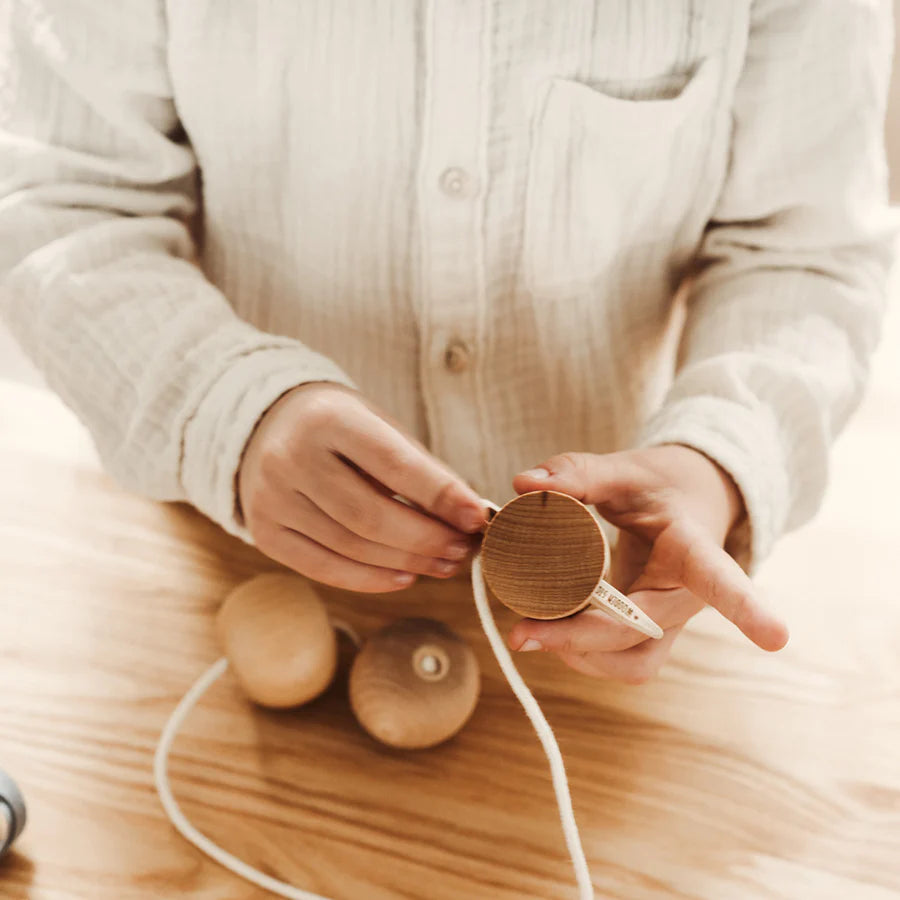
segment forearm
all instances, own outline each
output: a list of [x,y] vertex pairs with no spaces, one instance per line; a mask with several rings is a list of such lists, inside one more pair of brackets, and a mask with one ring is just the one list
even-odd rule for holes
[[263,334],[238,320],[222,295],[193,264],[178,256],[176,230],[164,223],[116,220],[82,229],[29,256],[4,279],[0,293],[0,307],[13,332],[44,373],[49,383],[90,429],[107,469],[130,488],[164,500],[189,500],[226,527],[231,527],[230,486],[243,444],[258,417],[282,392],[306,380],[347,380],[338,367],[294,341]]
[[642,443],[679,442],[695,447],[722,465],[739,484],[755,529],[753,557],[764,559],[777,535],[804,522],[814,513],[826,487],[829,446],[859,401],[884,308],[884,282],[855,288],[806,271],[761,270],[716,281],[694,297],[682,345],[679,373],[661,412],[646,426]]
[[734,130],[730,170],[698,256],[680,349],[675,382],[661,410],[644,431],[642,443],[678,442],[696,447],[720,464],[740,486],[748,512],[748,527],[731,548],[747,567],[762,561],[781,532],[807,521],[819,504],[827,481],[828,447],[859,401],[882,319],[897,222],[887,209],[882,129],[889,61],[890,10],[888,4],[840,5],[764,0],[757,4],[743,73],[734,98]]
[[127,486],[161,499],[186,499],[235,532],[233,478],[244,443],[258,417],[284,391],[307,380],[349,381],[337,366],[297,342],[260,333],[236,317],[227,300],[198,267],[188,224],[196,209],[196,163],[190,146],[176,139],[179,129],[165,67],[163,16],[158,4],[85,4],[76,15],[62,2],[41,6],[47,22],[54,22],[54,44],[41,38],[39,17],[17,6],[13,16],[12,59],[21,89],[0,94],[0,312],[51,384],[91,430],[107,467]]

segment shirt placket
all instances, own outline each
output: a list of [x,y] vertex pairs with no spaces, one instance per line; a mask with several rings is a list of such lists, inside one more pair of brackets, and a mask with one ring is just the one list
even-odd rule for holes
[[486,124],[488,120],[489,4],[475,0],[447,3],[434,0],[424,5],[424,98],[422,114],[422,139],[418,183],[419,247],[419,307],[421,334],[420,374],[432,449],[481,492],[488,480],[487,450],[483,436],[484,323],[486,314],[484,200],[486,185]]

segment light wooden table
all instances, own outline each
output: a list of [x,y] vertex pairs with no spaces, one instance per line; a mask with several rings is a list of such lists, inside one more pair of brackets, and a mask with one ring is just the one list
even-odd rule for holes
[[[519,660],[559,737],[599,898],[630,900],[886,900],[900,896],[900,603],[898,595],[897,488],[896,394],[875,390],[837,454],[835,484],[819,521],[785,541],[759,580],[794,623],[792,644],[774,657],[752,648],[712,612],[701,615],[683,635],[659,681],[637,689],[589,680],[538,654]],[[150,758],[163,723],[189,684],[217,656],[212,619],[222,596],[239,581],[271,565],[186,507],[156,504],[121,491],[100,471],[84,432],[54,398],[42,391],[0,382],[0,765],[21,781],[32,817],[15,853],[0,865],[0,898],[139,900],[177,896],[247,900],[265,897],[185,844],[165,820],[152,786]],[[443,619],[474,642],[484,673],[483,697],[470,725],[451,744],[420,754],[387,751],[362,734],[350,716],[343,677],[322,699],[297,712],[266,713],[248,706],[229,679],[215,687],[189,721],[172,757],[174,789],[189,816],[222,845],[267,871],[338,900],[501,900],[575,897],[543,753],[481,638],[466,583],[429,583],[386,599],[328,592],[331,608],[366,633],[395,616],[422,613]]]

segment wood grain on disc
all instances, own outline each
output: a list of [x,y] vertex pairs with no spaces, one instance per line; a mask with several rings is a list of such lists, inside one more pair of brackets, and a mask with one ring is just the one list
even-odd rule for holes
[[598,523],[586,506],[568,495],[551,491],[539,491],[523,494],[507,503],[493,518],[486,529],[482,545],[482,566],[487,583],[500,601],[523,616],[539,619],[555,619],[574,613],[584,606],[604,573],[607,554],[606,542]]

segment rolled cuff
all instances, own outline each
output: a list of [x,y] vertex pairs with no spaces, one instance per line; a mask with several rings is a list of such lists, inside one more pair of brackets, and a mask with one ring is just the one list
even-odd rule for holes
[[236,476],[246,444],[263,414],[282,394],[304,383],[327,381],[355,388],[355,384],[335,362],[297,343],[275,338],[262,346],[248,350],[231,362],[209,388],[184,428],[181,479],[188,500],[198,509],[230,533],[251,544],[253,540],[238,514]]
[[713,396],[695,396],[678,400],[666,405],[645,424],[637,442],[638,447],[677,443],[694,448],[721,466],[732,478],[743,496],[747,517],[730,533],[725,548],[747,572],[753,572],[771,551],[776,540],[784,530],[791,496],[787,463],[778,428],[773,416],[760,409],[750,409],[736,402]]

